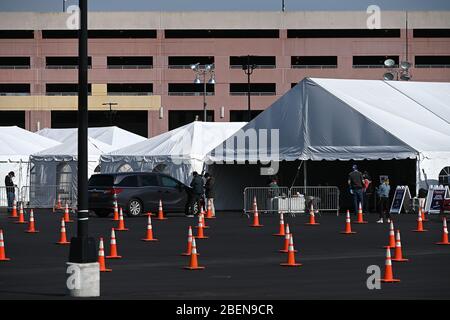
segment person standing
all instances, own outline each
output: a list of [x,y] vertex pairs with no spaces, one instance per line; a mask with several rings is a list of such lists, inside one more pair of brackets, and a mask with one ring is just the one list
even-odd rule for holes
[[383,223],[386,218],[387,218],[387,222],[390,223],[390,213],[388,209],[389,197],[390,190],[389,181],[388,179],[383,179],[383,181],[380,185],[378,189],[379,200],[380,210],[380,219],[376,222],[379,223]]
[[371,178],[368,172],[366,171],[364,171],[363,176],[363,183],[364,181],[363,188],[363,208],[365,213],[369,213],[370,205],[369,207],[370,200],[372,193],[372,183]]
[[15,177],[15,173],[12,171],[5,176],[5,182],[7,198],[7,202],[8,210],[11,210],[13,206],[13,203],[15,199],[15,189],[16,185],[14,184],[13,179]]
[[355,215],[357,214],[358,210],[359,203],[363,204],[363,191],[362,191],[364,183],[362,174],[358,169],[356,164],[352,166],[352,171],[348,176],[348,184],[350,191],[350,192],[353,196],[354,205],[354,209]]
[[192,191],[191,203],[190,204],[191,212],[188,213],[187,216],[192,217],[193,215],[193,210],[195,203],[197,203],[199,207],[198,208],[199,213],[201,209],[200,206],[200,200],[201,200],[204,193],[204,183],[202,178],[195,170],[193,173],[193,179],[190,184]]
[[206,180],[205,187],[205,195],[207,200],[207,204],[212,207],[211,208],[212,212],[212,216],[215,216],[215,208],[214,204],[215,192],[215,179],[211,174],[207,173],[204,176]]

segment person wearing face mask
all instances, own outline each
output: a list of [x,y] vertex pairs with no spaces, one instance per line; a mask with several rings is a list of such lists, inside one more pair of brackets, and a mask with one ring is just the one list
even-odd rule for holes
[[15,199],[15,189],[16,185],[14,184],[13,179],[15,177],[15,173],[12,171],[5,176],[5,184],[6,188],[7,200],[8,210],[11,210],[13,206],[13,203]]

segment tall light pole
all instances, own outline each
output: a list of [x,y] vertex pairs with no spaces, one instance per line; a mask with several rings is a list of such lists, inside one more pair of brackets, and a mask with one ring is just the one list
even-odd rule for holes
[[243,62],[242,64],[242,68],[244,72],[247,76],[247,81],[248,81],[247,85],[247,89],[248,109],[248,122],[252,121],[251,120],[251,97],[250,99],[251,91],[251,76],[253,72],[253,70],[257,67],[254,63],[252,64],[250,63],[253,56],[249,55],[241,57]]
[[77,235],[71,239],[67,273],[72,274],[68,279],[66,284],[72,296],[83,297],[91,297],[100,295],[100,289],[99,266],[97,262],[95,239],[88,236],[88,223],[89,219],[88,202],[88,111],[88,37],[87,0],[79,0],[80,14],[80,26],[78,38],[78,55],[79,59],[78,74],[78,163],[77,215]]
[[119,103],[109,102],[105,102],[107,103],[102,103],[102,105],[107,106],[109,106],[109,125],[112,126],[113,124],[113,113],[112,106],[117,106],[118,104]]
[[[204,68],[201,68],[200,63],[196,63],[196,64],[191,65],[191,69],[195,74],[195,78],[194,82],[195,84],[199,84],[203,83],[203,110],[204,116],[203,121],[206,122],[207,120],[207,111],[206,107],[207,107],[206,99],[207,89],[206,91],[207,85],[208,84],[215,84],[215,68],[214,63],[212,64],[207,64],[202,67]],[[208,76],[210,80],[206,81],[206,79]]]

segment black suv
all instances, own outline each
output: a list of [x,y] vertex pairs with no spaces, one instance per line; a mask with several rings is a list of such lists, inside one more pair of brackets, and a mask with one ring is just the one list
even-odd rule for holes
[[135,173],[128,173],[96,174],[89,179],[89,209],[95,212],[95,214],[101,217],[106,217],[113,212],[114,204],[114,200],[117,199],[118,204],[128,216],[138,216],[148,212],[158,213],[159,200],[162,200],[164,213],[182,212],[184,213],[188,211],[189,200],[193,190],[179,181],[165,174],[159,173],[133,172]]

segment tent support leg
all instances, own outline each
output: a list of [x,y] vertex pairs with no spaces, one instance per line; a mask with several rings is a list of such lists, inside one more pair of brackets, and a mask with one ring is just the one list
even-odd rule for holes
[[416,191],[416,197],[419,197],[420,177],[420,166],[419,155],[416,159]]
[[303,166],[304,182],[304,186],[306,189],[307,183],[307,160],[304,160]]

